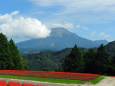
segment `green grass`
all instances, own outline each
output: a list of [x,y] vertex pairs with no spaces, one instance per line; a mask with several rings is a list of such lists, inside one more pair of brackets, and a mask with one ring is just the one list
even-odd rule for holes
[[93,80],[89,80],[88,82],[92,82],[90,83],[95,84],[99,82],[105,78],[101,76],[99,77],[98,78]]
[[72,84],[83,84],[87,82],[91,82],[92,84],[96,84],[97,83],[101,80],[105,78],[101,76],[96,79],[92,80],[84,81],[78,80],[74,80],[60,79],[46,78],[32,77],[24,76],[20,76],[6,75],[0,75],[0,78],[9,78],[16,79],[27,80],[40,81],[45,82],[58,83]]

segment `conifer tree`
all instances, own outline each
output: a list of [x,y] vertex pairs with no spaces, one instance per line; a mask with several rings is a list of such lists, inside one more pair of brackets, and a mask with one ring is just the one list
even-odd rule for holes
[[100,46],[97,50],[96,60],[95,58],[96,62],[96,67],[95,65],[96,70],[96,73],[102,74],[106,73],[107,69],[106,67],[109,65],[109,61],[108,57],[109,59],[109,54],[107,53],[103,44],[101,45]]
[[78,49],[76,44],[73,49],[72,47],[72,49],[71,53],[67,56],[66,57],[64,60],[64,63],[62,65],[65,72],[83,72],[84,70],[84,60],[82,54],[79,49],[79,47]]
[[108,75],[112,75],[115,76],[115,56],[113,56],[111,60],[111,65],[108,73],[110,74]]
[[85,72],[90,73],[95,73],[96,69],[95,71],[95,64],[96,64],[95,60],[96,56],[96,51],[95,53],[94,49],[89,49],[87,53],[86,53],[84,57],[85,61]]
[[11,39],[9,42],[10,46],[10,50],[11,52],[14,65],[13,69],[16,70],[24,70],[27,66],[26,67],[26,62],[22,57],[19,52],[16,46],[15,45],[14,41]]
[[12,55],[10,51],[9,44],[9,43],[6,36],[1,33],[0,34],[0,69],[12,69],[12,68],[14,65],[12,59]]

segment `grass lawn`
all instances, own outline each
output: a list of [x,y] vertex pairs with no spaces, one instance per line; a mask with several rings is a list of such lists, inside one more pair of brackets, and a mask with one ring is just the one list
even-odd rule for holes
[[28,80],[38,81],[45,82],[58,83],[72,84],[76,84],[74,83],[79,84],[83,84],[87,82],[91,82],[92,84],[96,84],[97,83],[103,79],[105,78],[101,76],[96,79],[92,80],[84,81],[78,80],[74,80],[60,79],[46,78],[32,77],[24,76],[20,76],[6,75],[0,75],[0,78],[8,78],[15,79]]

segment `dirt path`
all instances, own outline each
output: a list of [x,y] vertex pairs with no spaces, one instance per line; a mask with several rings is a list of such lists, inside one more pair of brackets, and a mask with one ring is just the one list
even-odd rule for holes
[[102,81],[95,85],[96,86],[115,86],[115,77],[104,77],[106,78],[102,80]]
[[10,81],[24,83],[33,84],[37,85],[37,84],[51,86],[115,86],[115,77],[104,77],[106,78],[102,80],[102,81],[95,85],[89,84],[80,85],[78,84],[68,84],[70,85],[66,84],[55,83],[43,82],[36,81],[26,80],[12,79],[4,78],[0,78],[0,80],[6,80],[7,82]]
[[[115,77],[105,77],[104,79],[97,84],[95,85],[90,84],[88,85],[89,84],[81,85],[79,86],[115,86]],[[79,85],[74,85],[77,86]]]

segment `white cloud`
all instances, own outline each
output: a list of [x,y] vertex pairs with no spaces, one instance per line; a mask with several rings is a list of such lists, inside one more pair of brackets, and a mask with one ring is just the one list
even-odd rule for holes
[[54,27],[62,27],[68,29],[73,29],[74,27],[72,23],[64,22],[64,24],[53,24]]
[[78,30],[81,26],[80,25],[76,25],[76,27]]
[[83,26],[82,29],[87,30],[89,30],[89,28]]
[[94,31],[91,33],[91,36],[96,36],[94,35],[98,32]]
[[88,30],[90,29],[84,26],[76,25],[77,30],[78,29],[82,29],[87,31]]
[[100,32],[102,33],[98,34],[98,37],[104,37],[106,39],[110,38],[110,35],[109,35],[104,32]]
[[98,36],[100,37],[105,35],[104,31],[103,33],[102,31]]
[[90,10],[95,11],[93,10],[97,11],[106,10],[111,10],[109,11],[114,10],[109,8],[113,8],[115,5],[115,0],[28,0],[34,3],[39,6],[45,6],[43,7],[50,6],[60,5],[68,9],[68,11],[75,11],[75,8],[77,12],[79,10],[80,12],[82,8],[82,10],[87,10],[85,9]]
[[104,35],[105,38],[110,38],[110,35]]
[[9,15],[13,15],[11,16],[19,14],[19,11],[15,11],[13,12]]
[[18,15],[19,11],[14,11],[16,12],[13,12],[9,14],[1,15],[0,13],[0,32],[1,32],[8,36],[9,37],[18,37],[25,38],[23,37],[28,38],[43,38],[49,36],[51,31],[49,29],[48,30],[46,26],[41,23],[41,21],[37,20],[39,19],[29,17],[25,18],[26,17],[20,16]]
[[[59,20],[59,19],[63,21],[63,20],[67,20],[68,22],[68,20],[75,21],[81,23],[91,23],[89,24],[94,23],[107,23],[107,22],[115,20],[115,0],[27,0],[33,2],[35,4],[39,7],[49,7],[49,11],[51,7],[55,10],[55,8],[59,7],[58,8],[58,10],[56,9],[56,11],[52,12],[51,15],[52,19]],[[50,12],[48,11],[44,11],[45,13]]]

